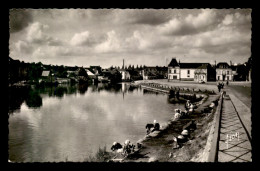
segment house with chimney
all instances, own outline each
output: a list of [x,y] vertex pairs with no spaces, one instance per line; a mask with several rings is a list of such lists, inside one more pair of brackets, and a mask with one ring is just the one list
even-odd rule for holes
[[233,81],[233,72],[231,66],[226,62],[219,62],[216,66],[216,81]]
[[211,81],[215,81],[215,77],[216,73],[215,69],[211,66],[212,65],[208,63],[204,64],[206,63],[203,64],[197,68],[196,69],[194,72],[194,81],[198,82],[205,81],[203,82]]
[[205,82],[210,81],[214,81],[215,79],[215,74],[214,70],[210,64],[211,63],[185,63],[177,62],[176,58],[172,58],[172,59],[168,66],[168,80],[173,80],[192,81],[198,81],[196,82],[203,81]]

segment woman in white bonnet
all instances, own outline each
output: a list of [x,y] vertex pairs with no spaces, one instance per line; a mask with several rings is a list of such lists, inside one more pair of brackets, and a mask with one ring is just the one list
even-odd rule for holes
[[160,129],[160,125],[155,119],[154,122],[154,127],[152,131],[153,132],[154,131],[158,131]]
[[130,153],[132,152],[130,151],[134,151],[134,145],[132,144],[130,144],[130,140],[126,140],[124,144],[123,149],[124,154],[126,154],[126,155]]

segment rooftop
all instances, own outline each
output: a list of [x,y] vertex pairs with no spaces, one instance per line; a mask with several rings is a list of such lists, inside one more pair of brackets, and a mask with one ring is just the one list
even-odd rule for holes
[[51,71],[43,71],[42,74],[42,76],[49,76],[50,72]]
[[168,66],[173,66],[171,67],[179,66],[179,64],[176,59],[177,58],[172,58],[172,59]]
[[194,68],[195,69],[200,67],[204,68],[208,68],[206,67],[210,64],[208,63],[180,63],[180,68]]
[[226,62],[219,62],[216,67],[217,68],[230,68],[229,64]]

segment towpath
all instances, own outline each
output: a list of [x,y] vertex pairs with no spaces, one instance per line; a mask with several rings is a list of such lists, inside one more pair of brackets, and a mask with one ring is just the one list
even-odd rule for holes
[[251,122],[250,118],[251,114],[250,109],[233,94],[233,91],[227,90],[227,95],[223,97],[223,102],[222,111],[220,119],[220,124],[219,137],[217,155],[216,161],[221,162],[252,162],[251,156],[252,158],[251,150],[252,152],[251,141]]

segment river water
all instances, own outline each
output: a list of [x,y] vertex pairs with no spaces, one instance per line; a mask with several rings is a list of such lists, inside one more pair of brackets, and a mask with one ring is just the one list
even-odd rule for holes
[[111,146],[114,141],[122,143],[127,139],[134,143],[145,136],[146,132],[145,127],[146,123],[152,123],[155,118],[160,123],[165,123],[173,116],[175,108],[183,108],[183,104],[170,104],[166,96],[168,95],[150,92],[141,88],[134,88],[127,84],[123,83],[112,86],[108,84],[88,85],[77,85],[71,86],[67,85],[63,85],[56,87],[34,88],[27,91],[9,91],[9,160],[16,162],[56,162],[68,160],[78,162],[82,162],[89,156],[94,156],[99,147],[103,148],[105,145],[109,151]]

